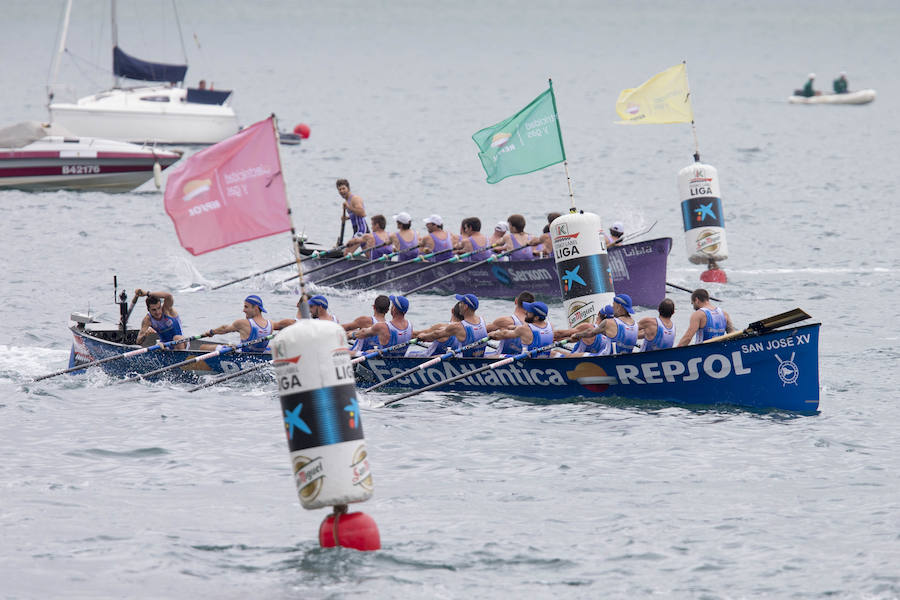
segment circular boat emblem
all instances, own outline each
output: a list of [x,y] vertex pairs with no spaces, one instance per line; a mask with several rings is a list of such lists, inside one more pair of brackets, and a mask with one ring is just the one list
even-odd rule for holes
[[799,376],[799,367],[792,361],[795,355],[793,352],[791,356],[788,360],[783,360],[776,354],[775,356],[779,363],[777,370],[778,377],[780,378],[784,385],[795,384]]

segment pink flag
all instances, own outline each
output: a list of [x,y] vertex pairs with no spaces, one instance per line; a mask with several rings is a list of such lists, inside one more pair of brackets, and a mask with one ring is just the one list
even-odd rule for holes
[[290,230],[291,227],[272,117],[244,129],[237,134],[195,154],[186,160],[180,168],[169,176],[165,192],[165,210],[173,221],[181,245],[193,255],[197,255],[238,243],[252,240]]

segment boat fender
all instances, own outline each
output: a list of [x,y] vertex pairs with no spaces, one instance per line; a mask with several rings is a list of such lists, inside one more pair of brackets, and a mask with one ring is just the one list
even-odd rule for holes
[[615,294],[604,234],[600,217],[593,213],[567,213],[554,220],[550,225],[551,240],[566,314],[570,328],[584,322],[592,322],[601,309],[612,302]]
[[161,188],[161,177],[162,169],[160,164],[158,160],[154,162],[153,169],[153,177],[156,188],[159,189]]
[[725,220],[720,194],[718,173],[715,167],[698,162],[680,170],[677,177],[681,204],[687,254],[691,263],[708,265],[711,270],[717,270],[716,262],[728,259],[727,241],[724,228]]
[[342,327],[332,321],[302,319],[296,323],[280,331],[272,341],[273,363],[278,386],[284,425],[297,492],[303,509],[316,509],[333,505],[335,512],[324,521],[320,529],[320,543],[323,547],[343,545],[361,550],[374,550],[380,548],[380,540],[375,522],[361,513],[346,514],[347,504],[368,500],[374,493],[354,374],[345,333]]

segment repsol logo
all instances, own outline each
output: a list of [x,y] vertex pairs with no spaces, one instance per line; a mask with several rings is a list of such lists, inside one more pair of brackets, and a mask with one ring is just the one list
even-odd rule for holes
[[714,379],[723,379],[732,375],[740,376],[750,374],[752,370],[743,366],[740,351],[735,351],[729,356],[721,354],[712,354],[704,358],[700,357],[690,359],[685,362],[677,361],[646,362],[639,365],[617,365],[616,370],[618,379],[620,384],[653,384],[695,381],[699,379],[701,374]]

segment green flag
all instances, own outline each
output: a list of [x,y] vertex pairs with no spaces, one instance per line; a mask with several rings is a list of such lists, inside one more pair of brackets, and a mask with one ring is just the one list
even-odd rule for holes
[[527,106],[513,116],[495,125],[482,129],[472,136],[480,151],[478,155],[487,174],[487,182],[491,184],[496,183],[510,176],[529,173],[566,160],[557,115],[552,86]]

